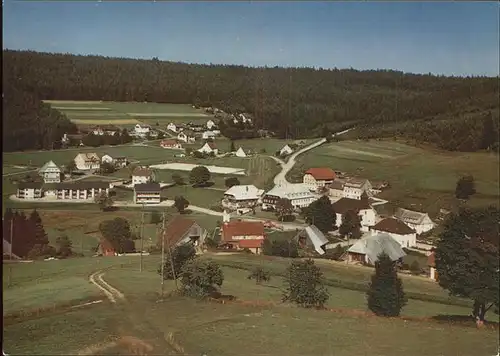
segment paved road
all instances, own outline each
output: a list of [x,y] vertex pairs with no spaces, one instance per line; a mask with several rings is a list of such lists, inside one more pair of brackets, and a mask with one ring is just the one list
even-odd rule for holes
[[[287,162],[280,163],[282,166],[282,171],[275,176],[274,181],[275,186],[284,186],[292,184],[286,180],[286,174],[292,169],[296,162],[296,158],[300,155],[304,153],[321,145],[326,142],[326,138],[324,138],[303,148],[292,154],[289,158]],[[350,129],[335,133],[331,136],[336,136],[344,134],[351,130]]]

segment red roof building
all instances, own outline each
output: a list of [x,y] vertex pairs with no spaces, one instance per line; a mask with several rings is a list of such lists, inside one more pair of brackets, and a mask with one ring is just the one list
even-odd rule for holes
[[252,253],[260,254],[263,241],[265,237],[264,224],[259,221],[245,221],[238,220],[234,221],[231,221],[222,225],[222,238],[221,240],[223,244],[232,248],[241,249],[248,248]]
[[329,168],[309,168],[305,173],[303,179],[303,183],[312,191],[314,191],[321,187],[331,184],[335,180],[336,176],[335,172]]
[[103,256],[114,256],[116,255],[116,251],[115,250],[109,241],[103,238],[101,238],[98,251]]
[[175,140],[171,139],[161,140],[160,146],[164,148],[182,148],[182,145],[178,142]]

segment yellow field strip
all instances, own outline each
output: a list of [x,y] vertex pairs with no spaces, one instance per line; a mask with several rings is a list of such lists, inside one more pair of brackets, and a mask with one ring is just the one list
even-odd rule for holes
[[82,125],[106,125],[135,124],[140,123],[138,120],[134,119],[71,119],[71,122]]

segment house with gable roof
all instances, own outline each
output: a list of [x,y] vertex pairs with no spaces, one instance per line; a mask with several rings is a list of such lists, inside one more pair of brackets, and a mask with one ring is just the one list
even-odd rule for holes
[[375,225],[379,217],[375,209],[371,205],[367,199],[361,199],[361,200],[345,198],[341,198],[332,204],[332,207],[336,214],[336,226],[339,227],[342,223],[342,216],[349,211],[353,211],[357,213],[360,218],[361,222],[361,231],[366,232],[370,231],[370,227]]
[[211,154],[212,153],[216,155],[218,154],[218,149],[215,144],[216,143],[210,142],[206,142],[201,148],[196,151],[207,154]]
[[89,152],[91,153],[80,153],[75,157],[74,161],[77,169],[82,171],[95,170],[99,170],[100,168],[101,161],[98,155],[94,152]]
[[411,228],[399,219],[391,218],[385,218],[380,221],[376,224],[370,228],[372,235],[383,233],[387,234],[393,238],[403,247],[407,248],[411,247],[415,247],[417,243],[416,238],[416,231]]
[[51,160],[43,165],[39,170],[38,173],[42,176],[45,183],[60,183],[61,181],[61,174],[62,172],[60,168]]
[[224,194],[221,205],[224,208],[235,210],[242,208],[252,208],[258,205],[263,194],[264,194],[264,190],[258,188],[253,185],[235,185],[228,189]]
[[265,238],[264,224],[260,221],[251,221],[233,220],[222,224],[221,245],[229,247],[229,248],[241,250],[246,248],[255,254],[260,254],[262,251],[262,245]]
[[425,213],[409,210],[408,209],[398,208],[393,216],[393,217],[402,221],[411,228],[415,230],[417,234],[421,234],[431,230],[435,227],[435,223],[431,219],[427,213]]
[[303,248],[310,249],[321,255],[325,254],[326,250],[325,246],[330,242],[323,233],[314,225],[310,225],[305,228],[296,235],[295,238],[299,245]]
[[[191,244],[194,246],[202,246],[207,235],[207,231],[194,220],[186,218],[182,216],[176,216],[169,221],[165,230],[163,237],[166,246],[173,248],[185,244]],[[161,238],[158,244],[161,245]]]
[[323,187],[328,184],[330,184],[334,181],[336,177],[335,172],[329,168],[325,168],[311,168],[306,171],[303,177],[303,184],[309,187],[310,191],[316,191],[318,188]]
[[145,184],[153,181],[154,179],[154,172],[148,168],[146,167],[136,167],[132,173],[132,183],[135,187],[136,184]]
[[370,236],[356,241],[348,250],[347,258],[348,262],[356,262],[365,264],[374,265],[381,253],[386,253],[393,262],[400,261],[406,254],[398,242],[388,234],[383,233]]
[[249,156],[245,152],[242,147],[239,147],[235,154],[236,158],[237,157],[243,158]]
[[347,180],[344,184],[343,189],[343,197],[353,199],[359,200],[365,192],[369,197],[373,196],[371,183],[367,179],[357,178],[352,178]]

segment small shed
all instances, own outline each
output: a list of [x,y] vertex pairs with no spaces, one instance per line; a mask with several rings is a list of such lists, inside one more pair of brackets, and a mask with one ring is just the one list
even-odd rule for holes
[[304,247],[308,247],[314,249],[317,253],[321,255],[325,254],[325,247],[329,242],[325,235],[314,225],[310,225],[298,233],[295,237],[300,246]]

